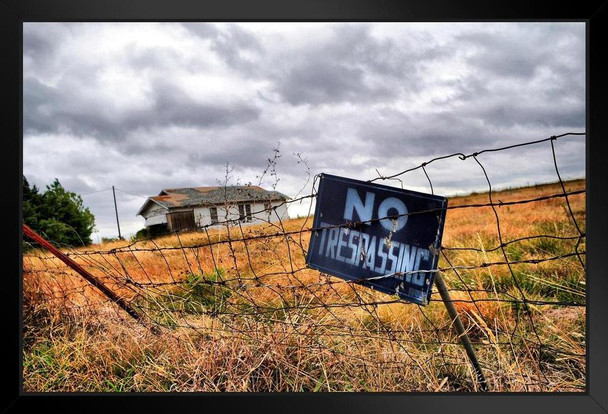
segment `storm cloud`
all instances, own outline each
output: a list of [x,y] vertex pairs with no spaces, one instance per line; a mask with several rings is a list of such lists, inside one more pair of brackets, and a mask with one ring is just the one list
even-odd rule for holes
[[[96,217],[98,236],[116,236],[111,186],[116,186],[122,233],[131,234],[143,226],[143,218],[134,216],[146,197],[169,187],[214,185],[225,179],[227,167],[233,183],[260,183],[293,197],[305,185],[310,174],[326,172],[365,180],[402,171],[437,156],[460,152],[464,153],[585,130],[585,23],[311,23],[28,23],[23,24],[23,171],[29,181],[42,189],[56,177],[71,191],[79,192]],[[507,154],[482,155],[491,178],[498,187],[557,180],[549,148],[545,146]],[[427,166],[435,191],[446,195],[483,189],[486,184],[477,165],[453,159]],[[556,143],[558,160],[564,178],[584,177],[584,137]],[[390,184],[429,192],[428,179],[418,171]],[[261,175],[278,149],[276,176]],[[309,207],[297,205],[289,213],[304,214]]]

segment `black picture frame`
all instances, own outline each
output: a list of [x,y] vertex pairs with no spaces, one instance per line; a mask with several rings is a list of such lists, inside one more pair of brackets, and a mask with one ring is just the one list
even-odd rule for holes
[[[526,413],[530,412],[575,413],[608,413],[608,364],[605,352],[608,347],[607,301],[605,297],[608,283],[601,258],[606,244],[603,238],[608,229],[605,211],[607,202],[603,179],[608,176],[601,145],[607,136],[605,106],[608,49],[603,42],[608,15],[604,0],[572,3],[529,0],[515,0],[504,2],[435,0],[428,2],[406,2],[394,0],[354,0],[343,2],[264,0],[260,1],[230,0],[211,2],[176,0],[169,2],[154,0],[109,0],[90,2],[70,0],[4,0],[0,2],[1,66],[3,71],[2,122],[5,145],[2,180],[7,199],[0,203],[5,221],[5,261],[3,307],[5,356],[1,374],[8,385],[2,390],[0,406],[3,412],[128,412],[150,411],[155,412],[231,412],[236,409],[261,412],[299,412],[400,413],[407,412]],[[441,394],[393,393],[357,394],[351,393],[317,394],[173,394],[168,393],[120,395],[86,394],[25,394],[21,392],[21,334],[20,330],[21,300],[21,256],[22,96],[22,23],[36,21],[255,21],[259,20],[318,21],[586,21],[587,33],[587,230],[587,368],[587,391],[583,393],[539,393]]]

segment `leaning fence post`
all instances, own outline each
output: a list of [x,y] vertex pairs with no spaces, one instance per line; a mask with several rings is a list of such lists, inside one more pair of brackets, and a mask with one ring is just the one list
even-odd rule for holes
[[106,296],[129,314],[130,316],[139,321],[142,319],[141,315],[128,304],[120,297],[118,296],[94,276],[83,268],[77,263],[35,232],[27,225],[23,223],[22,227],[24,234],[48,250],[54,255],[79,274],[90,283],[102,292]]
[[438,270],[435,275],[435,283],[445,306],[451,319],[454,323],[453,326],[472,364],[477,376],[479,382],[483,391],[488,391],[487,387],[487,383],[482,371],[474,349],[458,313],[454,305],[444,281]]

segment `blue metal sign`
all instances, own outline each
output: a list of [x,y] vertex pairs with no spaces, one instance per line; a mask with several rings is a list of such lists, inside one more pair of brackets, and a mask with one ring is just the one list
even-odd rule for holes
[[396,294],[403,299],[422,305],[428,304],[437,264],[447,205],[446,197],[427,194],[325,174],[321,174],[319,184],[312,232],[307,257],[309,267],[391,294]]

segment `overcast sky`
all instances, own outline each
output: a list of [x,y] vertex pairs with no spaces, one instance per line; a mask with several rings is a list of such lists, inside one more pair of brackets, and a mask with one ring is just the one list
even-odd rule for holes
[[[289,23],[24,23],[23,68],[23,171],[28,180],[42,189],[57,177],[65,188],[80,194],[97,219],[94,240],[117,235],[111,186],[115,186],[122,233],[128,236],[143,227],[144,219],[136,214],[147,196],[156,195],[164,188],[215,185],[224,179],[227,164],[232,168],[230,184],[256,184],[277,147],[276,176],[266,173],[261,184],[292,196],[311,193],[306,164],[312,175],[322,172],[366,180],[402,171],[434,157],[456,152],[468,153],[492,147],[540,139],[567,132],[585,132],[585,23]],[[484,154],[479,157],[496,187],[556,181],[549,143],[501,153]],[[455,159],[431,164],[427,168],[437,194],[450,195],[488,188],[477,163]],[[556,149],[563,178],[585,177],[584,137],[559,140]],[[404,188],[429,192],[429,184],[421,170],[402,176]],[[307,204],[291,206],[292,216],[307,212]]]

